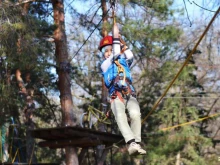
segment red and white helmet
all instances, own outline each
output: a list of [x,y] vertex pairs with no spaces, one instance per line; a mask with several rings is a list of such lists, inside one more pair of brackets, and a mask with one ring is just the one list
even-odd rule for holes
[[102,49],[102,48],[108,45],[112,45],[113,41],[113,37],[111,36],[107,36],[105,37],[100,41],[99,48],[100,52]]

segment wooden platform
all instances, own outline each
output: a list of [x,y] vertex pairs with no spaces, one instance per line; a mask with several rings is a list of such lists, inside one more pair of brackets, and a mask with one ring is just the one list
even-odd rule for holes
[[45,128],[33,130],[31,132],[32,137],[40,139],[43,139],[37,144],[41,147],[58,148],[63,148],[67,146],[72,146],[84,148],[97,146],[98,145],[107,145],[109,146],[115,143],[121,142],[120,143],[120,144],[124,144],[125,143],[122,136],[105,132],[102,132],[90,129],[78,127],[74,127],[68,126],[67,127],[47,128]]

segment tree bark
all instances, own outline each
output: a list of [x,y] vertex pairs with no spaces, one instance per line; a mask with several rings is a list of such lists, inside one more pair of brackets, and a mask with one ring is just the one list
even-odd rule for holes
[[[68,58],[67,43],[67,39],[65,31],[64,7],[64,3],[63,0],[52,0],[53,9],[54,13],[54,22],[56,26],[54,33],[55,51],[56,61],[58,69],[57,68],[59,79],[58,86],[60,93],[60,99],[62,111],[62,125],[67,126],[75,126],[76,124],[76,118],[73,113],[73,104],[71,92],[71,82],[69,72],[70,74],[70,64]],[[75,148],[73,147],[65,147],[66,159],[66,164],[69,165],[78,165],[78,156]]]
[[[37,163],[37,159],[34,150],[35,152],[35,141],[33,137],[31,136],[30,131],[31,130],[33,130],[35,126],[35,124],[32,119],[33,115],[33,111],[35,110],[35,105],[33,101],[33,92],[32,90],[26,88],[24,84],[24,82],[21,76],[21,72],[18,68],[16,71],[16,78],[18,85],[20,89],[19,93],[23,96],[26,103],[26,105],[24,108],[24,122],[26,126],[26,158],[28,163]],[[32,91],[32,92],[28,92],[31,91]]]
[[[35,128],[35,124],[32,119],[33,117],[33,112],[35,109],[35,105],[33,99],[33,91],[35,91],[31,89],[27,89],[25,86],[20,69],[17,69],[16,72],[16,78],[18,85],[20,89],[19,93],[23,96],[26,103],[26,105],[23,110],[24,112],[24,122],[26,126],[26,161],[29,163],[37,163],[37,159],[35,153],[35,141],[33,137],[31,136],[30,131],[34,129]],[[16,44],[17,48],[17,52],[18,54],[22,53],[22,34],[18,39]],[[22,13],[24,17],[25,16],[28,14],[29,7],[29,3],[25,3],[22,7],[23,7]],[[28,73],[25,79],[26,83],[30,83],[31,79],[30,78],[30,73]],[[18,1],[21,2],[21,0]]]
[[[107,31],[107,22],[108,18],[107,13],[107,5],[105,0],[101,0],[102,12],[103,12],[102,19],[103,21],[101,34],[103,38],[104,37],[107,36],[108,32]],[[103,165],[105,161],[104,161],[107,155],[108,150],[105,150],[105,146],[103,145],[99,145],[97,148],[97,159],[98,165]],[[105,86],[104,80],[102,77],[102,98],[101,111],[105,113],[107,112],[107,106],[104,105],[107,105],[107,98],[108,92]],[[99,131],[105,132],[105,124],[101,123],[99,123],[99,128],[98,126]]]
[[105,0],[101,0],[102,11],[103,13],[102,18],[103,22],[102,26],[103,24],[101,33],[102,37],[103,37],[107,36],[108,32],[107,31],[107,19],[108,21],[107,8],[106,1]]

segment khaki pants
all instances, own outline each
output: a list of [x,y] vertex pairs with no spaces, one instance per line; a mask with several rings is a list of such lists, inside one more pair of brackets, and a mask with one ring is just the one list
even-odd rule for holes
[[[125,103],[122,102],[118,97],[111,102],[111,108],[115,117],[117,123],[120,131],[126,142],[127,142],[132,139],[135,139],[135,142],[141,142],[141,117],[140,108],[138,103],[135,97],[130,96],[129,100],[126,100],[124,101]],[[131,121],[130,126],[129,126],[125,110],[127,107],[128,111]],[[126,102],[126,101],[127,101],[127,105]]]

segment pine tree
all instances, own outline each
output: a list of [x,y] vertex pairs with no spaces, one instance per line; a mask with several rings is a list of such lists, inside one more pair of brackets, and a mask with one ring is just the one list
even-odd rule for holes
[[[48,97],[41,97],[45,95],[44,91],[48,91],[56,83],[52,83],[55,79],[54,74],[49,70],[54,66],[52,57],[51,59],[52,44],[46,40],[45,36],[52,34],[54,28],[43,20],[36,17],[37,13],[23,13],[24,11],[21,4],[16,4],[13,8],[13,3],[3,3],[2,8],[3,8],[0,12],[2,25],[1,28],[0,40],[1,50],[0,48],[1,59],[5,59],[1,63],[2,70],[0,82],[1,84],[1,112],[5,117],[3,123],[1,121],[1,126],[12,117],[19,126],[19,138],[25,138],[24,112],[26,107],[25,96],[27,94],[32,96],[36,104],[43,105],[47,104]],[[50,107],[45,106],[45,108],[38,109],[38,111],[33,110],[36,126],[38,122],[36,118],[37,115],[42,122],[46,122],[51,121],[52,112]],[[23,80],[17,84],[15,76],[19,72],[19,80]],[[46,115],[42,113],[46,108],[49,110]],[[30,5],[30,10],[36,9],[34,5]],[[10,161],[12,160],[14,153],[10,157]],[[19,161],[26,162],[26,158]],[[24,156],[24,151],[20,151]],[[25,95],[24,91],[27,92]]]
[[[204,116],[203,110],[198,108],[197,103],[193,97],[198,96],[195,95],[203,91],[203,87],[198,83],[195,73],[197,67],[193,65],[189,65],[182,71],[179,77],[175,82],[173,86],[173,92],[168,94],[159,110],[152,115],[154,125],[152,130],[158,130],[158,132],[163,128],[167,128],[171,127],[169,130],[160,136],[156,137],[149,137],[148,141],[150,154],[148,160],[149,164],[154,164],[162,162],[165,164],[175,164],[178,158],[179,163],[190,164],[205,164],[209,163],[204,159],[205,151],[204,153],[206,147],[211,145],[211,139],[201,132],[201,127],[199,123],[188,124],[180,127],[172,127],[178,125],[192,121],[196,120]],[[176,71],[182,64],[182,62],[175,63],[170,61],[172,67],[164,66],[165,75],[170,75],[170,68],[174,68]],[[193,59],[190,63],[194,63]]]

